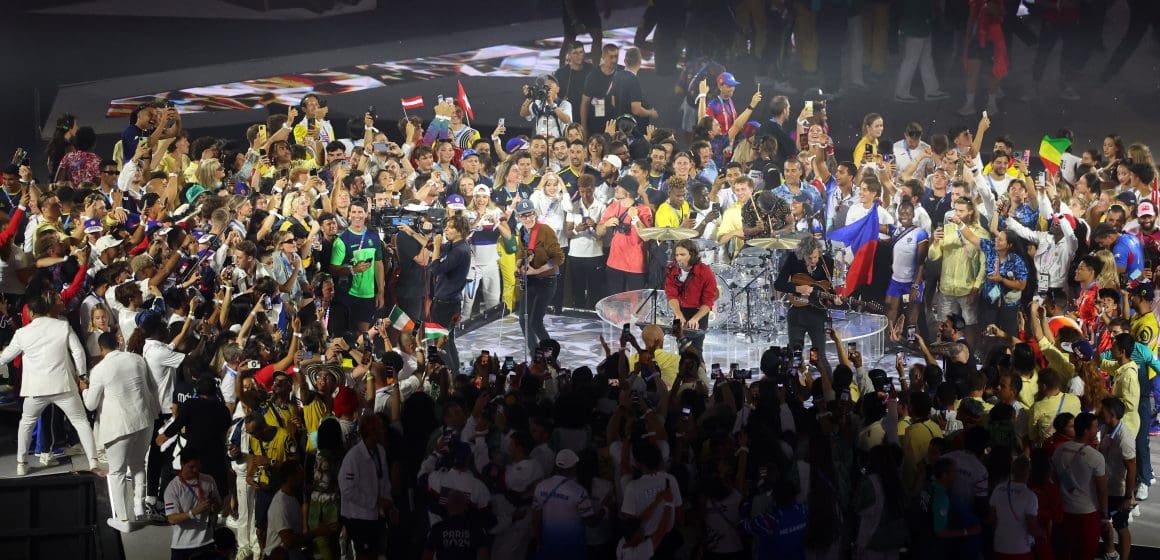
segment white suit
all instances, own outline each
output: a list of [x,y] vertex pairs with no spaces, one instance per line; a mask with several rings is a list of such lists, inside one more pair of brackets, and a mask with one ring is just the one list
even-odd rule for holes
[[100,438],[106,447],[109,466],[108,483],[113,516],[121,521],[132,521],[141,512],[146,490],[146,460],[153,421],[158,414],[157,405],[153,397],[157,389],[142,357],[133,353],[114,351],[106,355],[91,371],[89,387],[83,392],[85,405],[91,410],[99,410]]
[[87,373],[87,359],[84,346],[67,321],[48,317],[36,317],[27,325],[16,331],[11,342],[0,355],[0,364],[6,364],[23,354],[23,370],[21,393],[24,400],[17,441],[17,463],[24,463],[30,438],[40,413],[50,404],[56,404],[68,418],[78,435],[91,467],[96,467],[94,440],[76,380]]

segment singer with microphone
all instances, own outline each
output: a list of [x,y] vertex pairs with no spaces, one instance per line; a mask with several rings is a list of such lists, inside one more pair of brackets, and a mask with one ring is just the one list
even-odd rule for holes
[[[557,288],[559,272],[566,256],[552,227],[538,222],[535,208],[530,200],[522,199],[515,205],[515,212],[518,218],[518,231],[513,233],[517,240],[517,276],[523,276],[525,289],[520,317],[520,325],[524,332],[529,352],[534,352],[542,340],[551,338],[544,325],[544,316]],[[507,241],[514,236],[506,220],[497,225],[501,235]]]
[[[681,331],[688,329],[684,334],[698,350],[702,349],[704,333],[708,323],[708,317],[718,296],[718,288],[714,272],[709,266],[701,262],[696,245],[690,240],[682,240],[677,243],[674,249],[674,259],[667,267],[665,277],[665,294],[675,319],[680,322]],[[680,333],[674,328],[674,336],[679,337]]]

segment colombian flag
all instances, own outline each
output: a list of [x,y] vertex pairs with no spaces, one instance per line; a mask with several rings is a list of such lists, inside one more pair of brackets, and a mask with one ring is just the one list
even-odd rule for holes
[[856,288],[871,284],[873,276],[873,266],[877,248],[879,231],[878,206],[877,201],[867,215],[855,222],[827,234],[826,239],[843,242],[849,249],[853,255],[853,260],[847,273],[845,286],[835,290],[841,297],[849,296]]
[[1061,155],[1071,146],[1072,142],[1065,138],[1052,138],[1045,135],[1041,141],[1038,154],[1048,173],[1052,175],[1058,174],[1061,162]]

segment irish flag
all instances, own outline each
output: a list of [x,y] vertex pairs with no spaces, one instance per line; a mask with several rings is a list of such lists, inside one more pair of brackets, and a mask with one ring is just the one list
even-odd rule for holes
[[391,326],[402,332],[409,332],[413,330],[415,326],[415,324],[412,320],[397,304],[390,312],[389,319]]
[[856,288],[871,284],[873,276],[873,266],[878,243],[879,227],[879,221],[877,213],[878,203],[875,203],[866,216],[853,223],[827,234],[826,238],[844,243],[853,254],[853,260],[847,273],[845,286],[835,290],[840,296],[849,296]]
[[1054,175],[1058,174],[1060,167],[1062,154],[1071,146],[1072,142],[1065,138],[1052,138],[1045,135],[1041,141],[1039,149],[1039,156],[1048,174]]
[[424,340],[432,341],[449,336],[449,330],[436,323],[430,322],[426,322],[424,328]]

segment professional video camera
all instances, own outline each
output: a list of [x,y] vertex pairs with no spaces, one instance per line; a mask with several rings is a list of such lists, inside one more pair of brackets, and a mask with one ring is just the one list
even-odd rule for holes
[[379,230],[382,236],[396,235],[400,226],[405,225],[419,232],[442,232],[446,221],[446,208],[431,208],[423,210],[409,209],[396,207],[374,208],[371,212],[369,225]]
[[526,98],[536,101],[546,102],[549,95],[549,88],[546,77],[538,77],[533,83],[528,85],[525,94]]

